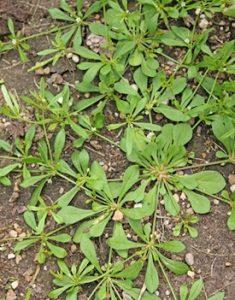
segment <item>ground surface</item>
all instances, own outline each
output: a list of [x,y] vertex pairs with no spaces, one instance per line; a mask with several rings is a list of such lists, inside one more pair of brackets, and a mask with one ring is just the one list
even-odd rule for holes
[[[200,276],[205,280],[205,296],[223,289],[226,293],[226,300],[235,300],[235,252],[234,233],[228,231],[226,226],[227,214],[227,207],[221,204],[212,204],[212,213],[202,216],[198,226],[199,236],[195,241],[186,236],[182,238],[187,246],[187,252],[191,252],[194,256],[195,262],[193,266],[196,278]],[[47,299],[47,295],[52,287],[52,280],[49,270],[55,263],[52,258],[40,270],[34,260],[36,251],[33,247],[23,252],[20,256],[13,256],[13,243],[10,241],[0,247],[0,299],[14,299],[14,292],[17,299],[24,299],[27,287],[33,286],[32,299],[39,300]],[[56,5],[58,1],[37,0],[17,1],[6,0],[0,2],[0,35],[8,34],[5,21],[9,15],[16,23],[18,28],[30,33],[46,28],[50,25],[51,21],[47,14],[46,8]],[[14,89],[20,94],[25,94],[29,90],[35,88],[35,83],[39,77],[33,73],[27,73],[28,66],[33,65],[34,53],[48,43],[46,37],[32,42],[32,48],[30,56],[33,60],[25,65],[19,64],[15,53],[11,52],[0,58],[0,78],[7,82],[8,89]],[[13,187],[5,188],[1,186],[0,195],[0,239],[9,238],[12,229],[16,231],[18,235],[28,231],[22,219],[22,215],[30,195],[30,191],[20,191],[20,195],[16,200],[12,200]],[[127,164],[122,153],[104,142],[98,141],[98,145],[93,143],[87,144],[87,148],[91,155],[106,166],[109,176],[115,178],[121,175],[124,168]],[[206,128],[202,126],[190,148],[195,151],[198,158],[209,158],[213,155],[212,140]],[[53,72],[62,75],[65,80],[76,79],[78,75],[75,70],[75,65],[68,63],[56,65],[47,77],[49,79]],[[60,194],[62,188],[66,191],[69,185],[61,180],[55,181],[45,190],[45,194],[53,200]],[[11,140],[24,134],[25,129],[16,123],[12,123],[7,132],[0,131],[0,137],[6,137]],[[77,261],[80,256],[79,248],[75,249],[71,242],[68,246],[69,253],[68,260]],[[226,178],[234,171],[231,165],[219,169]],[[173,278],[173,284],[177,286],[186,280],[191,280],[186,275],[179,278]],[[222,40],[227,38],[219,31],[218,18],[215,22],[216,33]],[[20,285],[12,294],[10,283],[16,279]],[[170,299],[165,293],[167,287],[163,287],[160,292],[163,299]],[[159,222],[159,227],[165,227],[167,235],[170,225]],[[80,295],[79,299],[85,299],[89,295],[89,291],[84,291],[84,298]],[[111,107],[105,112],[112,117]],[[74,201],[80,201],[79,194]],[[102,241],[100,241],[99,247],[102,247]],[[102,255],[106,255],[105,248]],[[0,165],[5,164],[1,160]],[[66,155],[70,155],[68,150]],[[18,181],[15,176],[14,181]]]

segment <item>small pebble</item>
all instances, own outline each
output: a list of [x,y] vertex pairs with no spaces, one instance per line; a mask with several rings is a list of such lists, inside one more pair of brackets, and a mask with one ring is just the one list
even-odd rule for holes
[[166,290],[165,293],[168,297],[170,295],[170,291],[168,290]]
[[209,23],[206,19],[203,18],[199,23],[199,27],[202,29],[206,29],[208,27]]
[[19,283],[17,280],[11,283],[12,290],[13,289],[14,290],[18,287]]
[[232,264],[230,262],[226,262],[225,265],[226,267],[230,267]]
[[173,196],[176,202],[178,203],[180,198],[179,199],[179,195],[175,193],[174,195],[173,193]]
[[72,57],[72,59],[74,63],[78,63],[79,61],[79,57],[78,56],[73,54]]
[[189,277],[193,279],[195,275],[195,272],[191,271],[188,271],[187,274]]
[[17,231],[13,230],[10,230],[9,232],[9,236],[13,238],[16,238],[18,234],[17,235]]
[[215,199],[214,198],[213,202],[216,206],[217,205],[219,204],[219,200]]
[[76,252],[77,248],[77,247],[74,243],[71,247],[71,252],[74,253]]
[[194,255],[191,253],[187,253],[185,256],[185,260],[188,265],[190,266],[194,265]]
[[180,199],[184,201],[185,200],[187,199],[185,193],[183,191],[180,196]]
[[15,293],[11,288],[9,291],[8,289],[6,296],[6,300],[16,300],[17,298]]
[[8,257],[9,261],[10,259],[14,259],[15,258],[15,254],[14,253],[10,253],[9,255],[8,253]]
[[230,190],[231,192],[235,192],[235,184],[234,184],[230,186]]

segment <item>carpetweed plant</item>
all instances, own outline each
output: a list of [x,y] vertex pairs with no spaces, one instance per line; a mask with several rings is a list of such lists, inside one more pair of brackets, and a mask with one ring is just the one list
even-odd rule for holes
[[[17,32],[11,19],[7,23],[10,35],[0,42],[0,55],[7,55],[8,51],[16,50],[22,62],[27,62],[30,40],[47,35],[52,45],[37,52],[37,60],[30,71],[63,61],[74,55],[78,58],[75,67],[80,79],[75,82],[64,82],[56,94],[42,77],[34,90],[20,95],[8,89],[8,83],[0,79],[2,98],[0,113],[7,121],[24,124],[25,134],[12,140],[3,134],[0,140],[0,185],[10,186],[17,176],[20,188],[29,190],[31,194],[23,218],[29,229],[25,237],[19,236],[14,249],[17,253],[37,249],[36,260],[43,265],[47,259],[58,259],[58,271],[50,270],[55,288],[47,295],[54,300],[64,296],[67,300],[76,300],[86,292],[88,299],[102,300],[109,299],[160,300],[163,280],[170,289],[170,300],[200,300],[204,287],[203,279],[196,277],[194,282],[177,287],[174,282],[174,275],[180,276],[192,271],[182,258],[187,246],[180,241],[181,235],[187,233],[195,242],[200,232],[195,228],[201,221],[198,215],[211,213],[211,199],[216,199],[229,207],[227,225],[229,230],[235,230],[235,211],[234,184],[227,190],[223,167],[235,164],[235,136],[234,57],[234,40],[219,40],[219,45],[214,46],[211,42],[215,27],[201,21],[200,13],[213,23],[216,13],[234,17],[234,1],[203,0],[199,1],[145,0],[131,1],[102,0],[93,2],[78,0],[73,2],[61,0],[58,7],[49,8],[49,14],[56,25],[47,31],[24,36]],[[200,130],[205,133],[215,148],[207,159],[192,145]],[[112,164],[102,167],[100,156],[108,162],[110,153],[122,156],[126,164],[125,169],[118,170],[117,179],[112,172]],[[65,259],[70,241],[78,245],[79,257],[73,265]],[[47,187],[55,185],[66,182],[66,188],[53,200],[46,195]],[[206,299],[214,300],[224,300],[224,292],[215,292]],[[102,42],[95,48],[86,41],[90,35]],[[162,219],[167,219],[174,225],[164,231],[161,225]],[[97,139],[101,144],[101,149],[90,148],[92,139]]]

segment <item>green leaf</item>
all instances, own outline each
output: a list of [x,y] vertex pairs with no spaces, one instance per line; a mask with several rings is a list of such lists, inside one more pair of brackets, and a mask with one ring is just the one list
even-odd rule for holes
[[96,252],[93,242],[86,236],[88,235],[83,234],[80,241],[80,248],[83,253],[86,257],[96,268],[100,273],[101,271],[100,265],[99,263]]
[[163,105],[162,103],[157,109],[156,108],[157,112],[161,113],[167,118],[170,120],[177,122],[185,122],[189,120],[191,118],[180,111],[174,108],[167,105]]
[[170,259],[166,257],[159,253],[158,254],[159,258],[166,267],[167,268],[174,273],[178,275],[182,275],[186,273],[189,269],[188,265],[182,262],[177,261],[173,260]]
[[40,175],[36,176],[33,176],[25,179],[20,185],[21,187],[26,188],[27,188],[37,183],[48,176],[49,175]]
[[173,253],[177,253],[181,252],[185,250],[185,246],[182,242],[174,240],[172,241],[166,242],[157,244],[156,246],[159,248],[160,248]]
[[159,282],[158,273],[154,265],[154,264],[151,252],[148,256],[148,261],[146,273],[145,278],[145,284],[147,289],[150,293],[154,293],[157,289],[159,285]]
[[2,149],[7,152],[11,152],[12,148],[10,144],[7,142],[1,139],[0,140],[0,149]]
[[49,248],[53,255],[57,257],[58,258],[64,258],[67,254],[66,250],[61,247],[55,245],[47,241],[46,243],[48,248]]
[[58,215],[62,217],[65,224],[73,224],[78,222],[88,217],[95,215],[97,212],[92,210],[88,210],[82,209],[72,206],[65,206],[67,207],[63,207],[58,213]]
[[219,192],[225,187],[226,183],[223,176],[218,172],[216,171],[204,171],[191,175],[196,181],[197,183],[197,187],[200,191],[205,192],[209,194],[215,194]]
[[80,189],[80,187],[76,186],[74,187],[63,195],[57,199],[57,202],[58,204],[61,208],[68,205],[72,200],[78,192]]
[[209,212],[210,210],[210,201],[204,196],[196,193],[192,191],[187,190],[185,189],[184,191],[188,198],[192,207],[195,212],[201,214],[205,214]]
[[143,262],[139,260],[132,263],[123,270],[115,275],[116,278],[123,278],[133,280],[137,278],[143,266]]
[[169,193],[164,196],[164,204],[165,208],[172,216],[176,216],[179,212],[180,211],[180,207],[171,193],[169,195]]
[[186,300],[187,298],[188,293],[188,289],[186,284],[184,284],[180,286],[180,300]]
[[123,94],[132,95],[136,95],[137,93],[132,87],[126,80],[123,80],[114,84],[114,88],[118,93]]
[[121,223],[115,223],[114,231],[113,236],[109,239],[108,240],[108,245],[112,248],[116,250],[126,250],[136,248],[142,246],[142,244],[138,243],[128,240],[126,236]]
[[230,230],[235,230],[235,205],[233,205],[233,207],[231,211],[231,213],[227,221],[227,225]]
[[11,164],[13,165],[9,165],[0,169],[0,177],[3,177],[7,175],[15,169],[21,165],[19,164]]
[[203,287],[203,281],[204,280],[200,279],[196,281],[195,281],[192,286],[190,290],[189,296],[188,300],[196,300],[198,298],[202,291]]
[[32,238],[30,239],[26,239],[22,241],[16,243],[15,248],[14,246],[14,251],[17,252],[18,252],[30,246],[36,242],[37,242],[37,238]]
[[137,182],[138,182],[139,178],[139,167],[135,165],[128,167],[125,172],[123,176],[122,183],[120,190],[119,196],[119,200],[121,200],[129,189]]
[[223,292],[219,292],[214,295],[208,298],[208,300],[223,300],[225,295],[225,293]]
[[71,236],[68,234],[57,234],[59,235],[49,236],[48,239],[59,242],[64,243],[66,243],[71,241]]
[[100,56],[94,52],[90,50],[85,47],[81,46],[82,47],[78,47],[80,48],[76,50],[76,53],[81,56],[87,59],[96,60],[101,60]]
[[61,10],[57,8],[49,8],[48,10],[52,18],[55,19],[59,20],[66,21],[74,22],[76,20],[74,19],[68,15],[66,14]]
[[25,211],[23,215],[25,223],[31,228],[36,231],[37,227],[37,226],[34,214],[32,211]]
[[54,155],[55,161],[58,161],[59,160],[65,144],[65,131],[63,127],[58,133],[56,136],[54,144]]

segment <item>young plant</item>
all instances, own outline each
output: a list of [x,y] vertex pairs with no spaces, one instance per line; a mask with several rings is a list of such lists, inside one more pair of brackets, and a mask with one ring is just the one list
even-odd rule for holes
[[0,40],[0,53],[2,52],[4,53],[13,49],[14,49],[18,52],[19,56],[20,59],[23,63],[28,61],[28,58],[26,54],[30,47],[29,45],[24,39],[20,32],[18,32],[16,33],[15,29],[14,24],[11,18],[8,18],[7,25],[10,32],[9,38],[10,40],[10,42],[1,42]]
[[157,290],[159,285],[159,281],[158,270],[160,270],[166,278],[165,269],[166,268],[175,274],[180,275],[187,273],[188,267],[185,263],[173,260],[168,258],[163,251],[174,253],[178,253],[182,252],[185,248],[184,244],[179,241],[174,240],[165,242],[160,242],[156,240],[156,235],[152,232],[156,229],[149,223],[142,225],[140,220],[127,219],[131,227],[141,241],[142,242],[135,242],[127,239],[126,235],[124,231],[121,223],[116,223],[115,226],[113,235],[108,241],[109,246],[113,249],[118,252],[119,255],[126,257],[129,249],[136,250],[135,254],[140,257],[143,262],[146,262],[147,266],[145,276],[145,284],[148,292],[153,294]]
[[[200,165],[188,165],[190,156],[191,154],[187,152],[184,146],[192,137],[192,130],[190,126],[186,124],[180,124],[176,125],[168,124],[162,128],[162,132],[154,141],[149,143],[141,150],[137,149],[133,149],[133,151],[128,157],[129,160],[139,165],[143,171],[143,178],[149,181],[156,181],[160,186],[160,194],[163,195],[165,208],[171,215],[175,216],[180,212],[180,207],[173,196],[172,192],[173,188],[182,191],[185,193],[194,211],[201,214],[208,213],[210,210],[210,200],[202,194],[210,196],[219,192],[225,187],[225,181],[222,175],[216,171],[203,171],[192,174],[180,174],[179,171],[183,171],[188,169],[192,169],[200,167]],[[222,161],[221,161],[210,164],[223,163],[223,159]]]
[[199,219],[198,217],[190,214],[186,214],[185,216],[181,216],[178,223],[177,223],[173,229],[173,235],[176,237],[180,236],[182,230],[184,232],[182,233],[187,233],[193,238],[197,238],[198,236],[198,230],[190,225],[193,224],[191,225],[198,223]]
[[221,200],[230,205],[230,212],[228,214],[229,216],[227,221],[227,225],[230,230],[235,230],[235,192],[233,192],[230,194],[225,190],[220,194],[222,195],[222,199]]
[[36,244],[39,244],[39,250],[36,256],[37,261],[41,264],[44,264],[47,256],[49,255],[53,255],[58,258],[64,258],[67,254],[66,250],[59,246],[55,245],[55,242],[66,243],[71,241],[70,235],[64,233],[60,234],[55,233],[63,228],[58,228],[50,232],[45,232],[45,223],[48,213],[43,210],[37,209],[36,218],[34,213],[28,210],[24,214],[24,220],[27,225],[33,230],[33,234],[32,234],[25,238],[21,241],[17,242],[14,248],[14,252],[19,252]]

